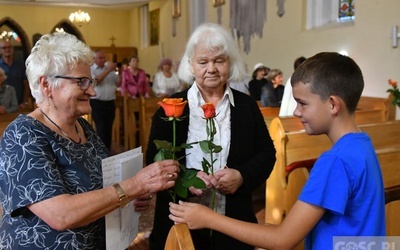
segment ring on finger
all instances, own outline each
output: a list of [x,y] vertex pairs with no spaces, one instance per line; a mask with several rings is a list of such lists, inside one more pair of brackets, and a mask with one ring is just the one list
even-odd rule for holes
[[168,177],[168,181],[172,181],[173,179],[173,174],[172,173],[168,173],[167,176]]

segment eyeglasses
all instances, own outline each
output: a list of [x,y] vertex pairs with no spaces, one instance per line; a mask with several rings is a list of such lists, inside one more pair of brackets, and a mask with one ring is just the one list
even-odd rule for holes
[[62,76],[54,76],[54,78],[68,79],[72,80],[76,80],[77,85],[82,89],[80,90],[87,90],[92,84],[94,88],[97,84],[97,81],[99,81],[95,78],[91,79],[87,77],[80,77]]
[[4,50],[8,49],[12,49],[12,46],[4,46],[2,47],[0,48]]

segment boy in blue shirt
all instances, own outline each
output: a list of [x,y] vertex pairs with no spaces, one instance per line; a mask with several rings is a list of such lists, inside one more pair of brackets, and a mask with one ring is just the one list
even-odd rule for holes
[[291,78],[293,93],[297,106],[293,114],[299,118],[303,124],[307,134],[312,135],[326,134],[333,144],[332,148],[320,156],[314,165],[309,178],[297,201],[281,225],[268,225],[254,224],[237,220],[220,215],[201,205],[185,202],[178,204],[170,204],[171,219],[177,223],[187,223],[190,229],[207,228],[213,229],[251,245],[269,249],[291,249],[306,237],[305,249],[332,249],[334,236],[386,236],[384,193],[383,181],[379,163],[376,154],[369,136],[358,128],[354,119],[354,114],[363,90],[364,84],[362,73],[359,67],[351,58],[332,52],[322,52],[308,59],[296,69]]

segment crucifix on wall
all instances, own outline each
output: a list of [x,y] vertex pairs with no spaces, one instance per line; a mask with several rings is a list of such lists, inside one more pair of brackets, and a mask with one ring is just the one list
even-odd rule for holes
[[115,46],[114,41],[117,40],[113,35],[110,37],[111,42],[111,46]]

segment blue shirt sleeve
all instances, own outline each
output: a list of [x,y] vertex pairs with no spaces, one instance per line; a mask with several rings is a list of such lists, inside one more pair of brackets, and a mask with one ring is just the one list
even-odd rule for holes
[[341,159],[333,155],[325,153],[317,160],[312,169],[308,180],[299,197],[301,201],[324,208],[338,214],[344,214],[347,203],[352,192],[352,174],[346,169],[344,164]]

